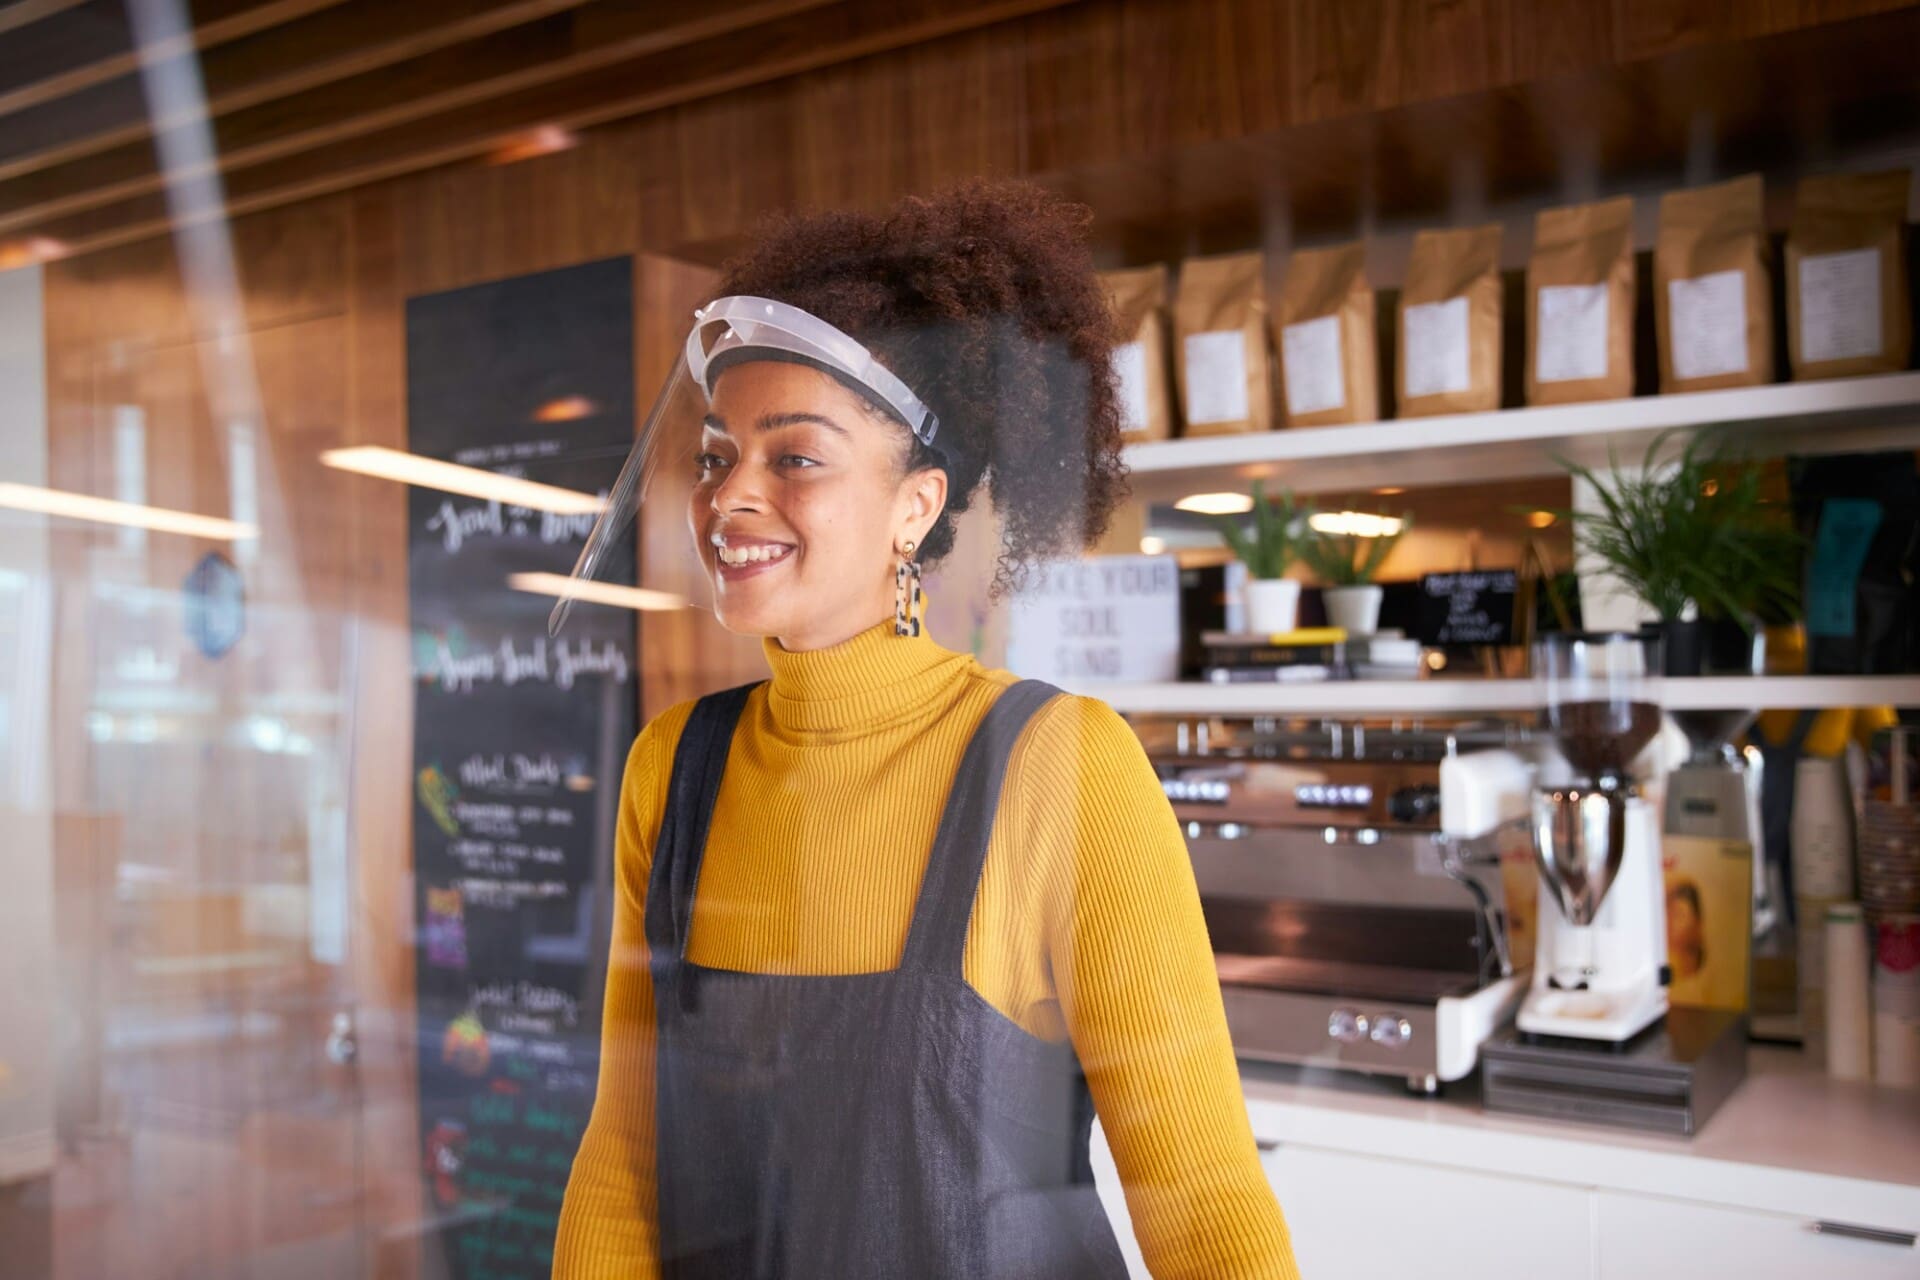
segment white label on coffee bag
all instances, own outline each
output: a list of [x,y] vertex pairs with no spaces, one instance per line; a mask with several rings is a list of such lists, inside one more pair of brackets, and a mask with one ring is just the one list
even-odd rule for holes
[[1339,316],[1330,315],[1284,326],[1282,340],[1286,399],[1290,415],[1301,416],[1343,408],[1345,401]]
[[1411,305],[1403,309],[1403,329],[1406,346],[1405,393],[1409,399],[1430,395],[1467,392],[1470,385],[1469,342],[1469,310],[1467,297],[1459,296],[1441,302]]
[[1249,416],[1245,335],[1239,329],[1189,334],[1184,341],[1186,372],[1186,422],[1191,425],[1244,420]]
[[1682,381],[1746,372],[1748,365],[1747,326],[1744,272],[1730,269],[1693,278],[1669,280],[1669,304],[1671,361],[1675,377]]
[[1135,341],[1117,346],[1112,353],[1112,365],[1117,380],[1122,430],[1130,432],[1145,431],[1149,425],[1146,352],[1143,342]]
[[1541,384],[1606,378],[1608,370],[1608,286],[1603,283],[1590,285],[1544,286],[1538,289],[1536,335],[1536,381]]
[[1800,345],[1802,361],[1812,362],[1874,357],[1882,352],[1881,280],[1880,251],[1874,247],[1859,250],[1801,257],[1798,268],[1800,303]]

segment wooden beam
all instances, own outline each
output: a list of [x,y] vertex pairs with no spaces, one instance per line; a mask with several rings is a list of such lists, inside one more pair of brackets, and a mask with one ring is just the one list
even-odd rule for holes
[[[92,0],[24,27],[0,46],[0,115],[53,100],[86,87],[137,71],[141,52],[135,49],[130,19],[120,0]],[[198,49],[205,49],[300,17],[331,5],[339,0],[198,0],[190,7],[189,36],[144,50],[149,58],[169,58]],[[140,5],[186,4],[186,0],[127,0]]]
[[[355,137],[235,170],[227,176],[223,206],[182,211],[189,222],[241,215],[430,167],[475,158],[523,130],[545,124],[580,129],[654,111],[1050,9],[1076,0],[996,0],[959,4],[949,0],[845,0],[818,9],[602,66],[591,73],[556,82],[545,76],[529,89],[497,94],[363,137]],[[163,193],[150,192],[35,226],[78,253],[162,234],[171,225]]]
[[53,15],[79,6],[88,0],[14,0],[0,7],[0,34],[15,30]]
[[[223,171],[293,154],[603,67],[611,63],[677,47],[820,8],[834,0],[707,0],[692,14],[684,4],[653,3],[640,7],[614,0],[344,77],[328,77],[309,90],[257,105],[213,121],[213,150]],[[95,154],[0,184],[0,232],[160,189],[164,180],[147,139],[139,137]],[[185,120],[168,127],[187,129],[205,128],[203,118]],[[0,163],[0,179],[18,166]],[[431,0],[422,7],[439,8],[442,0]]]
[[[334,7],[200,53],[200,72],[209,113],[219,115],[403,61],[577,7],[585,0],[350,0]],[[144,139],[156,127],[164,129],[188,122],[180,117],[152,121],[138,74],[127,74],[15,113],[0,122],[0,180]]]

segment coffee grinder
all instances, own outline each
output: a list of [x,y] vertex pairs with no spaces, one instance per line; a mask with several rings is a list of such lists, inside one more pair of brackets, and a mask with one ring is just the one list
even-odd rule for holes
[[1669,1007],[1665,897],[1659,815],[1641,793],[1633,768],[1662,723],[1653,674],[1661,670],[1657,639],[1616,634],[1551,636],[1534,647],[1549,746],[1530,798],[1532,837],[1542,899],[1558,905],[1539,908],[1534,971],[1513,1031],[1483,1045],[1483,1099],[1487,1109],[1677,1134],[1695,1134],[1745,1077],[1746,1019],[1732,1009]]
[[1637,758],[1659,730],[1662,714],[1655,694],[1658,640],[1623,633],[1550,635],[1535,643],[1533,655],[1550,752],[1530,797],[1532,836],[1543,901],[1558,907],[1540,910],[1532,983],[1515,1020],[1522,1034],[1619,1045],[1632,1039],[1667,1014],[1665,898],[1660,853],[1660,821],[1631,771]]

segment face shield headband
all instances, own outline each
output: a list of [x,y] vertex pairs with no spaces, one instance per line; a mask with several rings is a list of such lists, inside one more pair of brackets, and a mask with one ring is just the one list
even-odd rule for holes
[[557,636],[577,599],[603,595],[596,588],[610,572],[632,563],[622,544],[663,457],[680,452],[697,436],[721,370],[758,352],[811,364],[852,385],[891,411],[923,445],[937,448],[938,417],[894,373],[879,362],[865,346],[836,327],[797,306],[762,297],[735,295],[715,300],[696,310],[683,355],[655,400],[548,622],[550,634]]

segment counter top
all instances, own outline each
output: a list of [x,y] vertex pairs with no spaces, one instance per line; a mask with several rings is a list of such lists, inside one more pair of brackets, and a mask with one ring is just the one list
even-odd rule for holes
[[1832,1080],[1791,1049],[1757,1045],[1749,1050],[1748,1077],[1694,1138],[1679,1138],[1486,1111],[1481,1103],[1477,1076],[1450,1086],[1437,1100],[1410,1096],[1399,1081],[1333,1071],[1241,1062],[1243,1085],[1256,1136],[1265,1145],[1299,1145],[1486,1171],[1540,1180],[1716,1202],[1815,1217],[1920,1224],[1920,1093]]

